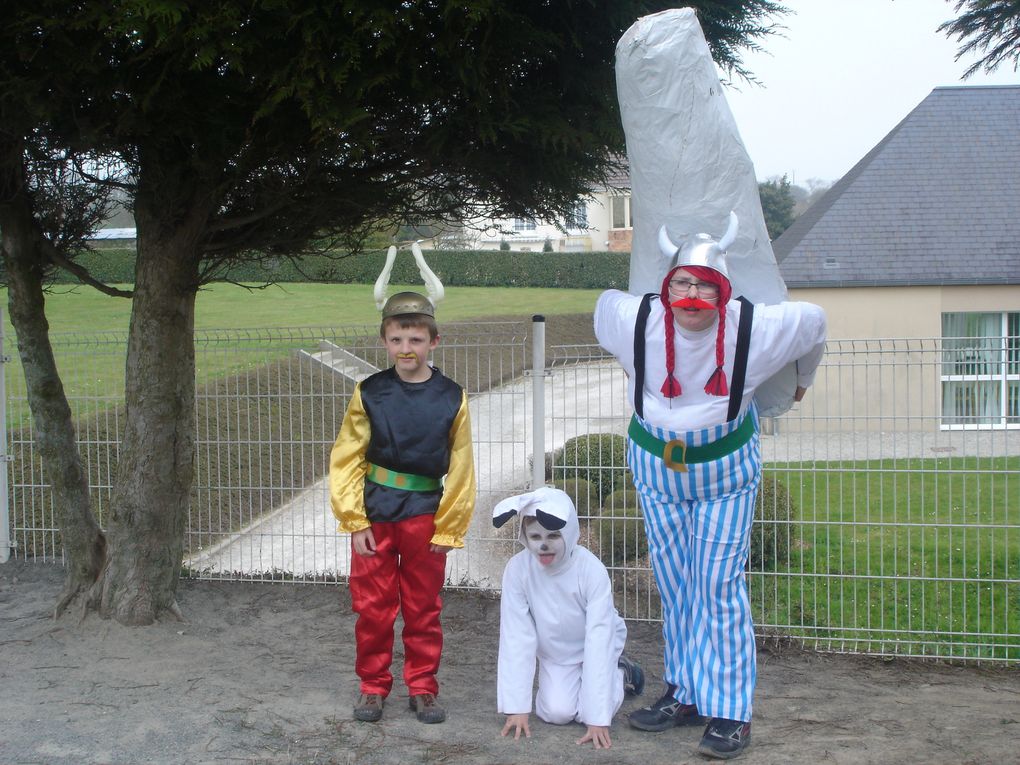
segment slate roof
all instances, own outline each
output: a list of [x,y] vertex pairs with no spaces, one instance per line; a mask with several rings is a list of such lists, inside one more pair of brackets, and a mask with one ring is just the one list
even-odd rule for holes
[[937,87],[837,183],[772,243],[787,287],[910,286],[980,284],[1020,284],[1020,86]]
[[626,192],[631,190],[631,181],[628,157],[624,154],[614,154],[612,158],[615,165],[608,174],[606,181],[605,188],[610,190]]

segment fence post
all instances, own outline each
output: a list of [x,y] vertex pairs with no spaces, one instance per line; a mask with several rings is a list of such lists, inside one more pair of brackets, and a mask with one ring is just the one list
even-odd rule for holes
[[535,490],[545,484],[545,458],[544,437],[545,423],[544,390],[545,368],[545,318],[541,315],[534,315],[532,319],[533,323],[532,343],[533,347],[532,376],[533,395],[532,400],[532,422],[533,438],[532,461],[532,482],[531,489]]
[[6,365],[10,358],[4,353],[5,343],[2,309],[0,309],[0,563],[8,562],[10,555],[11,548],[10,525],[10,519],[8,501],[8,470],[6,410],[7,406],[6,393]]

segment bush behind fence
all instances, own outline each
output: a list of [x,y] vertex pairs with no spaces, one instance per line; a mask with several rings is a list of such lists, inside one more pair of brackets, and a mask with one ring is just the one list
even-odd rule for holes
[[[611,252],[574,252],[570,253],[435,250],[424,253],[429,265],[446,286],[503,287],[532,287],[586,289],[626,288],[629,277],[629,253]],[[365,284],[374,283],[384,265],[386,253],[382,251],[366,251],[357,255],[338,253],[326,255],[309,255],[299,260],[267,256],[255,261],[233,265],[218,277],[224,280],[247,283],[290,283],[311,282]],[[134,249],[107,247],[84,254],[77,260],[97,279],[106,283],[134,283]],[[394,284],[415,284],[422,280],[410,255],[396,259],[390,281]],[[76,282],[72,276],[62,271],[58,278],[67,283]]]

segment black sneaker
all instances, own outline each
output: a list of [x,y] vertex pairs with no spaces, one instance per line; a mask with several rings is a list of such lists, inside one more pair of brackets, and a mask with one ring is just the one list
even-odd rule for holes
[[640,730],[656,732],[666,730],[672,727],[702,724],[706,719],[698,713],[696,705],[690,704],[682,704],[675,699],[676,686],[667,685],[665,694],[652,705],[631,712],[628,719],[631,726]]
[[699,752],[709,757],[721,759],[729,759],[737,757],[748,745],[750,741],[751,723],[723,718],[714,718],[707,726],[698,748]]
[[637,696],[643,693],[645,682],[644,672],[639,665],[624,654],[621,654],[617,665],[624,671],[624,686],[625,694],[629,696]]

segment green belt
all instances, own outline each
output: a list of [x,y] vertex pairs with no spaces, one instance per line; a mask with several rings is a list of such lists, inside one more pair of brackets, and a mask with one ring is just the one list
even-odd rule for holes
[[401,472],[381,467],[372,463],[368,463],[367,479],[373,483],[404,490],[421,492],[438,490],[441,486],[440,480],[434,478]]
[[666,442],[654,436],[642,427],[635,416],[631,418],[628,434],[632,441],[646,451],[662,457],[668,467],[678,472],[687,472],[687,465],[712,461],[732,453],[747,443],[754,433],[753,418],[747,414],[738,428],[713,442],[700,446],[687,446],[680,438]]

